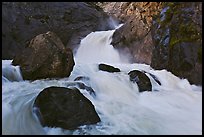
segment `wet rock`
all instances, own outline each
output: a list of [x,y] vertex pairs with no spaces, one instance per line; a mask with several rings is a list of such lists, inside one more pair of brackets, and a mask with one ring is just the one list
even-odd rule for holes
[[84,2],[38,2],[32,3],[34,2],[3,2],[2,5],[2,59],[13,59],[15,55],[19,53],[23,49],[25,48],[27,44],[31,39],[37,35],[51,31],[57,34],[62,41],[65,46],[70,48],[75,51],[80,43],[81,39],[93,31],[106,30],[114,29],[112,25],[109,21],[109,16],[103,12],[103,10],[98,7],[94,6],[91,4]]
[[154,75],[150,73],[143,70],[140,72],[148,73],[160,86],[161,84],[161,83],[158,78]]
[[59,38],[55,33],[48,31],[50,32],[44,33],[46,34],[41,34],[32,39],[30,43],[21,53],[16,56],[12,62],[13,65],[19,65],[22,72],[23,78],[24,79],[28,80],[32,80],[48,78],[55,78],[68,77],[73,69],[74,64],[73,54],[71,50],[72,49],[65,49],[64,45],[63,44]]
[[39,109],[38,116],[40,113],[41,117],[41,123],[43,126],[54,127],[59,127],[65,129],[71,130],[75,129],[80,126],[85,125],[95,124],[100,121],[100,119],[93,105],[84,95],[80,93],[80,91],[76,88],[71,89],[62,87],[49,87],[47,88],[46,88],[42,91],[40,93],[36,98],[34,103],[34,107],[36,107]]
[[112,66],[105,64],[99,64],[99,67],[98,65],[99,70],[110,72],[120,72],[120,69],[118,68],[116,68]]
[[139,92],[148,91],[152,91],[152,86],[150,80],[146,74],[140,71],[136,70],[133,70],[128,73],[128,74],[130,78],[130,81],[134,82],[132,83],[137,83],[139,90]]

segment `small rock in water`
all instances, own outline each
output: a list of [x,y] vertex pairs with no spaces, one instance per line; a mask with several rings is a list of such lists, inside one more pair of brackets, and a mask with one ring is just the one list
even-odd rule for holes
[[95,124],[100,121],[100,119],[93,105],[90,100],[89,100],[76,88],[71,89],[62,87],[50,87],[46,88],[42,91],[40,93],[36,98],[33,106],[39,108],[40,113],[37,114],[41,114],[41,119],[42,117],[41,123],[43,126],[54,127],[59,127],[65,129],[71,130],[75,129],[79,126],[86,125]]
[[105,64],[99,64],[99,70],[110,72],[120,72],[120,69],[118,68],[116,68],[112,66]]
[[132,70],[134,71],[130,71],[128,74],[130,77],[130,81],[134,82],[134,83],[136,82],[138,86],[139,90],[139,92],[147,91],[151,91],[152,90],[152,86],[150,80],[146,74],[142,72],[137,70]]

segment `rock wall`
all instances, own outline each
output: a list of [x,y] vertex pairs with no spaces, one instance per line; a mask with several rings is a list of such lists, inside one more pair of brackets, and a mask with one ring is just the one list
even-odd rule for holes
[[164,8],[162,11],[160,16],[154,21],[152,31],[154,46],[152,58],[151,66],[156,69],[166,69],[172,72],[176,75],[182,78],[187,78],[191,84],[202,84],[202,3],[196,2],[178,3],[174,3],[170,2],[165,4]]
[[29,43],[31,39],[38,35],[46,32],[51,31],[57,34],[62,41],[65,46],[74,49],[77,47],[81,39],[91,32],[98,30],[107,30],[113,28],[112,24],[109,24],[109,16],[103,12],[103,10],[96,6],[92,4],[83,2],[3,2],[2,5],[2,59],[13,59],[15,55],[21,51]]

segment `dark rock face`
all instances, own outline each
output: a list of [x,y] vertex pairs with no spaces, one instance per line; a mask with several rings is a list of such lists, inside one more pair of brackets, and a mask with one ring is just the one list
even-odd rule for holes
[[197,2],[193,2],[181,3],[183,2],[175,3],[171,2],[166,4],[160,16],[154,20],[153,24],[152,33],[154,45],[152,56],[151,66],[155,69],[166,69],[170,71],[174,74],[182,78],[187,78],[191,84],[195,84],[200,85],[202,84],[202,3]]
[[128,74],[130,77],[130,82],[131,80],[134,84],[136,82],[138,86],[139,90],[139,92],[148,91],[152,91],[152,86],[150,80],[146,74],[142,72],[137,70],[132,70],[134,71],[130,71]]
[[118,68],[116,68],[112,66],[105,64],[99,64],[99,67],[98,65],[99,70],[110,72],[120,72],[120,69]]
[[59,127],[61,128],[70,130],[75,129],[79,126],[84,125],[94,124],[100,121],[100,119],[96,112],[94,107],[92,103],[86,97],[81,94],[79,90],[75,88],[73,89],[66,88],[60,87],[50,87],[46,88],[42,91],[40,93],[37,97],[34,103],[34,109],[38,108],[40,110],[37,114],[38,117],[40,114],[41,124],[44,126],[55,127]]
[[51,31],[57,34],[62,41],[65,46],[73,49],[78,48],[76,47],[80,42],[80,40],[88,34],[93,31],[100,30],[106,30],[113,29],[113,25],[109,24],[109,19],[108,15],[103,12],[100,8],[91,4],[83,2],[3,2],[2,5],[2,59],[13,59],[15,55],[21,51],[31,39],[37,35]]
[[66,49],[61,41],[57,36],[57,35],[52,32],[48,32],[45,34],[41,34],[32,39],[28,47],[27,47],[20,53],[16,56],[15,57],[12,63],[14,65],[19,65],[21,69],[22,73],[24,79],[31,80],[41,79],[46,78],[55,78],[68,77],[73,69],[74,64],[73,55],[71,49]]

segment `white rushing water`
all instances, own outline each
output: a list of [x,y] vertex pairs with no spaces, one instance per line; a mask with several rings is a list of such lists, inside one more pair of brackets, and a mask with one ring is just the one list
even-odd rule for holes
[[[76,55],[75,58],[76,65],[75,65],[70,77],[57,80],[51,80],[47,79],[32,81],[22,80],[20,73],[19,68],[11,65],[11,60],[3,60],[2,65],[2,134],[46,134],[50,135],[81,134],[94,134],[105,135],[120,134],[135,135],[140,134],[144,135],[149,134],[202,134],[202,87],[188,84],[190,83],[185,79],[181,79],[166,70],[154,70],[149,65],[133,63],[135,64],[129,64],[127,59],[122,58],[116,50],[110,44],[112,35],[114,30],[109,31],[93,32],[83,39]],[[71,131],[62,129],[58,127],[42,127],[36,116],[34,114],[32,109],[33,101],[40,91],[49,86],[55,86],[66,87],[68,82],[72,82],[77,76],[86,76],[90,78],[90,80],[87,84],[93,88],[96,93],[96,97],[92,97],[86,90],[80,90],[93,104],[101,120],[99,123],[92,125],[79,127],[79,129]],[[152,92],[145,92],[139,93],[137,85],[129,81],[128,72],[135,69],[138,70],[144,70],[151,73],[157,77],[161,83],[161,86],[156,83],[152,77],[149,77],[152,84]],[[98,70],[97,64],[102,62],[110,64],[121,69],[121,72],[114,73],[110,73]]]

